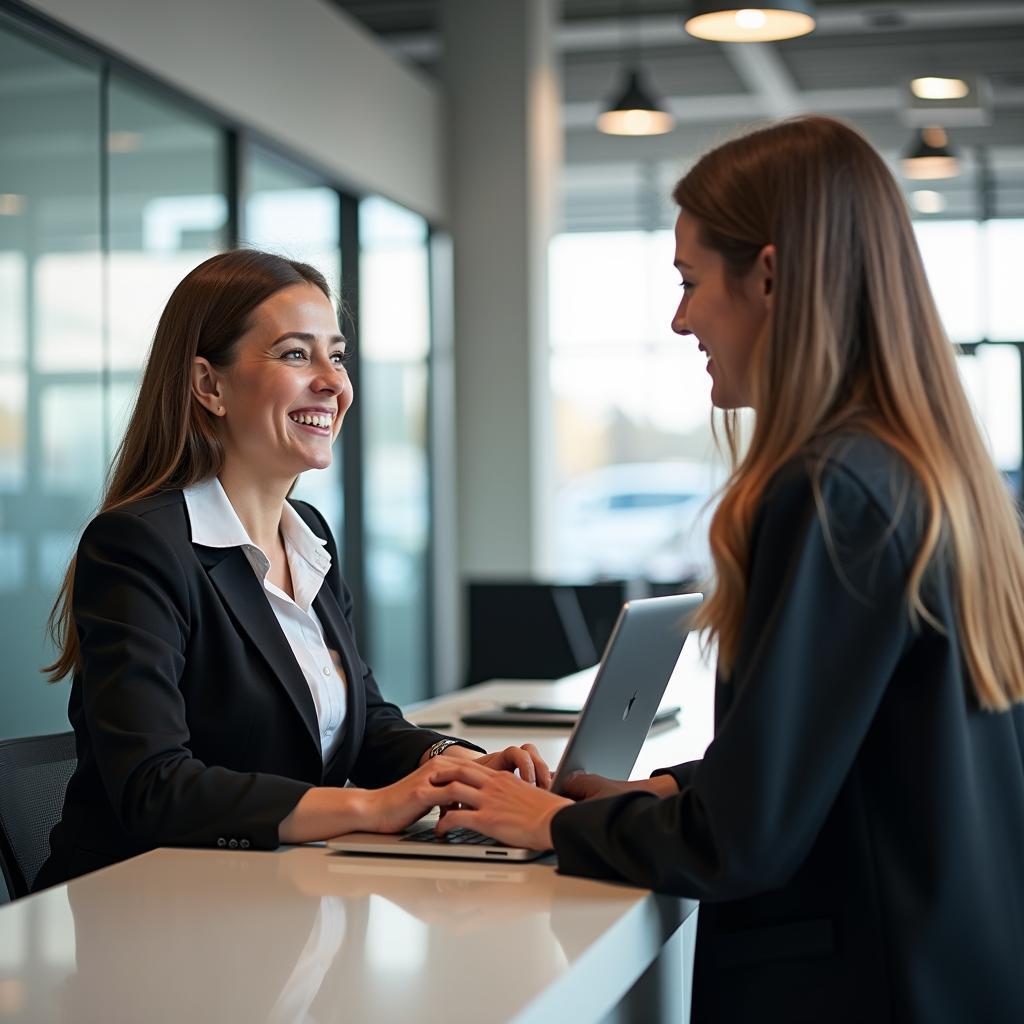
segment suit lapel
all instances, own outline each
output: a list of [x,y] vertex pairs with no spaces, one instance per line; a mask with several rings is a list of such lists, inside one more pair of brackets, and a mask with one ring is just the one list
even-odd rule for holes
[[346,693],[347,701],[343,737],[325,768],[325,775],[340,765],[344,765],[344,774],[348,774],[358,753],[365,726],[365,691],[362,683],[361,662],[340,605],[326,578],[313,602],[313,607],[321,623],[328,645],[338,651],[347,681]]
[[265,659],[290,696],[316,747],[320,750],[320,734],[315,707],[310,690],[258,579],[241,548],[207,548],[196,544],[195,549],[211,580],[240,626]]

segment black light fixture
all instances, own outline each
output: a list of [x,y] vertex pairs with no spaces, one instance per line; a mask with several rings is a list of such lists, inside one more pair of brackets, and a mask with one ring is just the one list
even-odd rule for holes
[[[635,6],[635,0],[620,0],[620,61],[626,76],[624,84],[597,119],[597,128],[604,133],[623,136],[659,135],[671,131],[675,124],[675,119],[656,99],[644,80],[641,62],[641,22],[634,16],[631,20],[628,16],[630,3]],[[626,33],[627,27],[632,29],[632,45],[627,48]]]
[[694,37],[721,42],[764,42],[796,37],[813,31],[815,24],[814,4],[808,0],[779,0],[775,2],[760,0],[749,7],[740,7],[734,2],[705,2],[698,0],[691,4],[692,13],[685,22],[685,30]]
[[627,70],[625,87],[597,118],[597,129],[608,134],[638,136],[663,134],[671,131],[675,124],[675,119],[655,100],[643,81],[641,72],[637,66]]
[[906,178],[916,180],[931,180],[955,177],[959,174],[959,165],[955,152],[949,147],[947,134],[944,128],[936,126],[924,127],[915,134],[902,159],[902,170]]

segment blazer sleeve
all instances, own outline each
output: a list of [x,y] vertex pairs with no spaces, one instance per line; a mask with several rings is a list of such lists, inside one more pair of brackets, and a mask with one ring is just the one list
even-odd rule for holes
[[828,467],[816,499],[807,468],[786,474],[762,504],[754,533],[746,613],[732,680],[732,700],[703,759],[671,769],[682,789],[668,798],[638,793],[576,804],[557,813],[551,828],[561,870],[574,874],[625,879],[656,890],[709,900],[735,899],[785,884],[804,860],[843,784],[912,632],[905,601],[909,568],[894,528],[861,483],[840,466]]
[[82,667],[80,677],[84,717],[90,745],[107,795],[123,828],[136,841],[150,845],[215,845],[221,836],[245,839],[251,847],[269,849],[279,846],[278,826],[309,787],[307,783],[271,774],[240,772],[206,764],[191,755],[186,703],[179,686],[185,663],[191,619],[187,574],[169,542],[142,516],[115,511],[97,515],[83,534],[76,560],[73,607],[81,648]]
[[[424,753],[436,741],[448,737],[444,734],[420,728],[405,720],[399,707],[385,700],[375,679],[372,669],[357,651],[357,667],[365,696],[366,718],[364,733],[358,755],[348,776],[357,787],[378,788],[396,782],[415,769]],[[355,632],[353,598],[337,567],[339,560],[333,535],[320,512],[311,505],[302,503],[315,518],[318,528],[326,539],[333,564],[327,578],[341,607],[346,626],[354,644]],[[484,749],[457,737],[450,737],[457,739],[460,745],[482,753]]]

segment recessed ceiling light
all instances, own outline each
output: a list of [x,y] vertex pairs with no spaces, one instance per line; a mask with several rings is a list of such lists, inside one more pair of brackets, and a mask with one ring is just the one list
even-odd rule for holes
[[911,195],[911,204],[916,211],[923,214],[936,214],[944,211],[947,204],[946,198],[940,193],[932,190],[916,190]]
[[815,28],[814,5],[808,0],[760,0],[755,6],[740,8],[733,3],[700,1],[692,4],[692,13],[685,23],[685,29],[690,35],[707,40],[726,42],[774,41],[807,34]]
[[911,81],[911,90],[918,98],[928,100],[942,100],[961,99],[969,94],[969,87],[963,79],[940,77],[919,77]]

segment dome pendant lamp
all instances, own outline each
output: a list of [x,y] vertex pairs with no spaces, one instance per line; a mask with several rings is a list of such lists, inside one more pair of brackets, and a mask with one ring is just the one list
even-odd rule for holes
[[928,127],[915,134],[910,146],[902,157],[902,169],[905,177],[913,180],[934,180],[955,177],[959,174],[959,165],[955,152],[949,147],[948,138],[944,129],[940,127]]
[[675,121],[671,114],[664,110],[644,85],[640,72],[636,67],[628,71],[624,88],[597,119],[597,128],[607,134],[634,136],[655,135],[667,133],[674,127]]
[[691,35],[703,39],[722,42],[765,42],[797,37],[813,31],[815,25],[814,4],[809,0],[779,0],[775,2],[760,0],[753,6],[746,8],[739,7],[735,2],[705,2],[699,0],[691,4],[692,13],[685,23],[685,29]]

